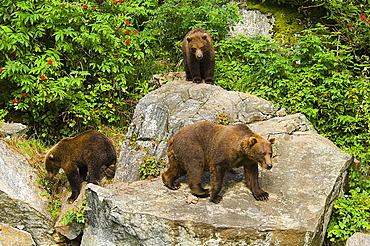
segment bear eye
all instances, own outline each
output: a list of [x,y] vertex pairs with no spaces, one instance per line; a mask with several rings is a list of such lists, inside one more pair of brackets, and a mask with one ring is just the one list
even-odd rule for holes
[[192,53],[195,53],[196,52],[196,48],[191,48]]

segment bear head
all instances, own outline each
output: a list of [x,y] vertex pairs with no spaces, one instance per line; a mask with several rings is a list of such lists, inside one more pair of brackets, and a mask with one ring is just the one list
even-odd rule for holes
[[256,162],[263,168],[268,170],[272,168],[273,167],[272,162],[272,144],[276,144],[276,139],[272,138],[268,140],[256,134],[255,135],[245,138],[242,142],[241,146],[243,151],[248,159],[250,159]]
[[187,36],[186,39],[188,42],[190,52],[194,55],[197,60],[201,60],[203,58],[204,54],[204,53],[208,51],[208,34],[206,33],[198,33],[198,32],[190,36]]
[[45,163],[45,167],[47,171],[48,175],[47,178],[48,180],[52,180],[57,173],[58,173],[60,168],[61,168],[61,162],[62,162],[61,158],[57,153],[55,146],[53,149],[52,149],[46,154],[44,162]]

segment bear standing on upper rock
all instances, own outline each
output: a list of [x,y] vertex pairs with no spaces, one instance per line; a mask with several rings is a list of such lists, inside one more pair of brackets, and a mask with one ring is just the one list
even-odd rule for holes
[[104,134],[93,130],[88,130],[74,137],[63,139],[48,152],[45,158],[45,166],[48,173],[48,179],[52,179],[58,172],[61,167],[64,171],[70,184],[72,190],[72,194],[68,199],[69,202],[75,201],[80,193],[81,185],[82,181],[86,180],[89,182],[96,184],[100,179],[101,168],[104,166],[108,167],[115,164],[117,160],[116,152],[112,143]]
[[215,57],[212,39],[208,32],[200,28],[196,28],[187,33],[182,43],[182,50],[184,58],[184,66],[186,74],[186,79],[195,83],[200,83],[205,79],[205,83],[212,84],[214,83],[214,77]]
[[205,121],[190,125],[179,130],[169,142],[168,152],[169,166],[168,170],[162,175],[162,179],[165,185],[171,189],[178,189],[181,185],[176,180],[187,173],[189,180],[189,186],[193,194],[199,196],[205,196],[209,194],[209,190],[202,188],[202,177],[203,171],[210,170],[211,180],[211,201],[218,204],[222,198],[219,194],[221,190],[224,176],[227,170],[243,166],[244,170],[245,181],[251,190],[256,200],[268,200],[268,193],[260,189],[258,179],[258,164],[263,168],[268,169],[272,169],[272,146],[275,142],[275,138],[268,140],[255,133],[245,124],[239,124],[227,126]]

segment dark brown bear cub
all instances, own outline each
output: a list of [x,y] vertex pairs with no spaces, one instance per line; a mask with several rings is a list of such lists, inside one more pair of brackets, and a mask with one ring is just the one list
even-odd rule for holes
[[182,50],[184,58],[184,66],[186,74],[186,79],[195,83],[200,83],[205,79],[205,83],[212,84],[214,83],[214,76],[215,58],[213,44],[212,39],[208,32],[200,28],[196,28],[187,33],[182,43]]
[[230,169],[243,166],[244,170],[245,181],[251,190],[256,200],[268,200],[268,193],[260,189],[258,179],[258,164],[263,168],[268,169],[272,169],[272,146],[275,142],[275,138],[268,140],[250,130],[250,128],[244,124],[226,126],[214,123],[202,121],[183,128],[178,131],[169,142],[168,152],[169,166],[168,170],[162,175],[162,179],[165,185],[171,189],[178,189],[181,185],[175,181],[187,173],[189,180],[189,187],[194,195],[201,196],[205,196],[209,194],[208,190],[202,187],[201,179],[203,171],[209,170],[211,177],[211,192],[210,200],[215,203],[219,203],[222,198],[219,194],[221,190],[224,176],[226,171]]
[[74,137],[63,139],[48,152],[45,158],[45,166],[48,173],[48,178],[51,179],[57,174],[60,168],[63,169],[67,177],[72,190],[72,194],[68,199],[69,202],[74,201],[80,193],[81,185],[82,181],[86,180],[89,182],[96,184],[101,179],[100,175],[102,166],[108,167],[115,164],[117,159],[114,147],[111,141],[102,133],[92,130],[88,130]]

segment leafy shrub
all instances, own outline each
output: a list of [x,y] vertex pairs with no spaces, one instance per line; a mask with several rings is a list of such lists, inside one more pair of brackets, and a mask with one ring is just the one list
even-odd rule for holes
[[85,210],[86,204],[86,200],[83,200],[81,205],[80,205],[76,208],[72,208],[72,209],[67,211],[61,219],[60,222],[60,224],[65,225],[75,222],[83,224],[86,222]]
[[139,63],[144,57],[144,52],[140,45],[142,35],[134,26],[136,10],[141,14],[147,7],[149,10],[154,1],[138,1],[134,3],[120,1],[116,2],[104,2],[99,4],[94,1],[86,1],[82,4],[64,1],[9,1],[3,0],[0,9],[2,16],[0,23],[0,31],[1,35],[0,44],[0,88],[1,100],[0,105],[10,111],[22,112],[21,119],[24,123],[30,124],[39,135],[44,138],[60,138],[59,132],[64,136],[74,134],[78,129],[90,127],[106,123],[120,122],[122,113],[127,110],[126,101],[129,95],[128,91],[135,85],[135,70],[134,63]]
[[196,27],[204,28],[210,33],[214,40],[220,40],[226,37],[230,25],[239,20],[237,5],[231,1],[225,0],[197,1],[193,0],[169,0],[164,2],[155,12],[152,18],[150,18],[146,24],[144,32],[147,34],[151,33],[155,37],[154,42],[156,42],[158,50],[154,52],[162,56],[164,55],[169,57],[173,60],[179,60],[181,55],[180,43],[187,32]]
[[225,125],[229,125],[230,121],[229,123],[229,115],[227,113],[221,112],[219,114],[218,112],[216,119],[217,117],[217,123],[220,124]]
[[[365,85],[367,79],[355,76],[347,67],[354,66],[347,51],[347,47],[339,44],[331,34],[317,34],[326,30],[321,27],[304,33],[295,46],[283,49],[276,43],[267,38],[251,38],[239,37],[239,39],[222,41],[217,44],[217,83],[227,89],[248,92],[262,97],[287,108],[291,113],[302,112],[312,121],[320,133],[328,137],[342,147],[351,148],[355,139],[360,145],[369,133],[369,126],[367,118],[370,101],[367,96],[370,91]],[[330,46],[337,47],[341,49],[330,49]],[[361,152],[368,152],[365,148]]]
[[159,176],[162,168],[165,166],[165,161],[163,158],[159,158],[155,156],[150,156],[146,158],[144,162],[139,168],[139,174],[140,174],[142,179],[151,178]]
[[[82,130],[104,124],[125,125],[131,115],[134,102],[150,90],[146,82],[154,73],[168,70],[178,64],[180,48],[173,43],[180,40],[187,31],[197,25],[205,27],[221,37],[226,36],[229,23],[238,18],[236,5],[217,0],[203,2],[195,1],[167,1],[160,5],[155,0],[113,1],[89,1],[79,2],[55,0],[27,1],[23,0],[17,1],[3,0],[0,9],[2,15],[0,19],[0,101],[0,116],[2,120],[7,113],[12,120],[24,122],[43,139],[53,142],[62,137],[73,135]],[[175,64],[166,62],[175,57]]]
[[366,191],[358,192],[357,188],[350,190],[350,195],[346,195],[341,197],[335,201],[334,206],[334,211],[327,232],[332,241],[343,241],[349,238],[353,233],[370,229],[370,194]]
[[53,220],[57,219],[60,215],[60,209],[62,204],[61,203],[59,200],[51,200],[49,203],[48,207],[48,211],[49,211]]
[[[264,0],[263,2],[272,2],[280,4],[289,4],[298,7],[298,10],[303,9],[311,9],[311,12],[316,12],[323,9],[326,13],[326,17],[320,20],[326,22],[327,26],[331,27],[333,31],[338,32],[337,38],[341,43],[346,45],[353,54],[356,62],[366,62],[369,68],[370,37],[370,8],[369,10],[370,0],[330,0],[326,1],[316,0],[276,0],[268,1]],[[368,72],[367,69],[360,69],[361,72]]]

